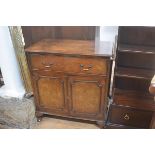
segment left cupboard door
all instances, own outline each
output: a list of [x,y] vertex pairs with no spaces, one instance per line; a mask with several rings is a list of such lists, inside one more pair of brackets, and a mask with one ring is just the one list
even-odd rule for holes
[[35,74],[33,79],[35,94],[36,100],[37,106],[36,104],[37,110],[47,113],[45,112],[52,114],[56,114],[67,113],[68,110],[66,102],[67,96],[67,94],[66,89],[67,91],[66,84],[66,79],[64,76],[60,75],[49,75],[51,76],[39,75],[37,74],[36,76]]

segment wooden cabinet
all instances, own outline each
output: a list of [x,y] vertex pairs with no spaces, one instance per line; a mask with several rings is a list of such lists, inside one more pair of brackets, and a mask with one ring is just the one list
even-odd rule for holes
[[[107,103],[108,93],[111,62],[111,55],[106,55],[112,48],[112,44],[106,42],[104,43],[106,48],[100,49],[100,53],[95,50],[95,46],[94,41],[70,40],[61,40],[45,39],[29,47],[25,50],[26,52],[27,58],[32,79],[34,94],[36,106],[36,113],[38,117],[44,114],[56,115],[87,120],[96,121],[98,124],[103,126],[105,121],[105,111],[107,107]],[[109,48],[107,50],[107,44],[109,44],[108,46]]]

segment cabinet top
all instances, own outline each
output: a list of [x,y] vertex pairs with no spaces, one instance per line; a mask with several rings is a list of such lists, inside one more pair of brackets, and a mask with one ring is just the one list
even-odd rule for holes
[[95,41],[81,40],[75,40],[57,39],[44,39],[40,41],[31,45],[31,46],[25,49],[25,52],[40,53],[49,53],[62,54],[79,55],[83,55],[98,56],[111,57],[112,55],[112,43],[110,42],[104,42],[96,43],[95,45]]

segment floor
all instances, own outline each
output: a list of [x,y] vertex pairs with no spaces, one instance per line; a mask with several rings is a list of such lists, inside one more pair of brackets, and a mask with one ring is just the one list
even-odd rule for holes
[[33,100],[33,98],[27,99],[28,98],[24,98],[21,100],[14,98],[0,98],[0,129],[16,129],[20,128],[41,129],[96,129],[100,128],[95,124],[97,123],[89,121],[84,121],[75,119],[61,118],[63,117],[45,115],[42,118],[41,122],[37,122],[36,120],[35,113],[35,106]]
[[92,122],[87,123],[89,122],[83,122],[75,120],[73,121],[74,120],[69,120],[60,118],[44,117],[43,117],[41,121],[42,122],[38,122],[36,127],[34,128],[37,129],[99,129],[99,127],[94,123],[96,122],[90,123]]

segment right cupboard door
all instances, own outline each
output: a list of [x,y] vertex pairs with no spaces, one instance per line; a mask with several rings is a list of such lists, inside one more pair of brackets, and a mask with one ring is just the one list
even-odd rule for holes
[[89,119],[90,118],[92,120],[104,120],[104,112],[106,107],[105,102],[105,98],[106,86],[105,84],[106,82],[104,77],[86,76],[71,76],[73,77],[69,77],[69,83],[68,81],[69,86],[69,90],[68,94],[70,113],[71,115],[76,117]]

